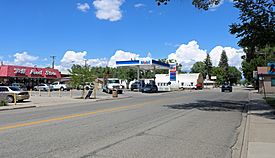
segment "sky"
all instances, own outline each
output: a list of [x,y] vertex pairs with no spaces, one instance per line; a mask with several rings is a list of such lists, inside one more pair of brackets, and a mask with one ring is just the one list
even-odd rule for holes
[[90,66],[110,66],[115,67],[115,60],[125,60],[146,57],[149,52],[153,58],[157,59],[164,58],[175,59],[182,64],[185,71],[189,70],[195,62],[204,60],[208,52],[211,57],[214,65],[218,64],[222,50],[226,50],[229,60],[231,66],[241,67],[241,58],[243,51],[237,45],[238,39],[229,33],[229,25],[238,21],[239,12],[233,6],[232,0],[223,0],[221,5],[213,7],[207,11],[197,9],[192,4],[192,0],[178,0],[172,1],[167,5],[157,6],[154,0],[48,0],[44,1],[40,0],[1,0],[0,5],[0,59],[5,64],[45,67],[51,65],[51,60],[50,56],[56,56],[56,67],[63,71],[70,68],[72,64],[84,64],[85,59]]

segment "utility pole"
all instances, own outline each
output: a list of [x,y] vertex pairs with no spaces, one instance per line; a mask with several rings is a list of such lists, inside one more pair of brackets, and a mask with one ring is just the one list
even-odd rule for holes
[[54,68],[55,61],[55,57],[57,56],[50,56],[51,59],[52,57],[52,68]]
[[85,65],[83,66],[87,67],[87,59],[84,59]]

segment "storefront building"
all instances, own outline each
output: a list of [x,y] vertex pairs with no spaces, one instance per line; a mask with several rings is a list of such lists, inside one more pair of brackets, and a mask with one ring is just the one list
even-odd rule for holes
[[50,83],[57,80],[61,78],[61,74],[60,73],[57,69],[50,68],[46,68],[28,67],[24,66],[6,65],[0,65],[0,84],[5,85],[10,85],[13,83],[21,83],[25,85],[28,89],[33,88],[33,86],[37,85],[40,83]]
[[275,71],[274,71],[269,67],[258,67],[257,69],[259,84],[259,92],[262,93],[275,93]]

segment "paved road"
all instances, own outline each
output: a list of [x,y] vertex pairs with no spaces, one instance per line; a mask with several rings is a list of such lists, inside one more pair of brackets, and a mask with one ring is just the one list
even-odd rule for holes
[[242,117],[241,112],[248,99],[248,92],[239,90],[232,93],[221,93],[216,90],[208,91],[179,92],[141,95],[131,98],[119,100],[96,102],[77,105],[70,104],[66,105],[51,107],[44,107],[32,109],[26,109],[0,112],[0,157],[3,158],[43,158],[47,157],[51,158],[55,157],[78,158],[103,158],[107,157],[116,158],[147,158],[151,157],[164,158],[181,158],[185,157],[190,158],[214,158],[231,157],[231,146],[235,143],[236,137],[236,129],[240,124]]

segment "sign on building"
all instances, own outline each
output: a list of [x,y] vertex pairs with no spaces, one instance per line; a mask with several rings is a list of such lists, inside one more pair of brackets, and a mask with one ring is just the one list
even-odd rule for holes
[[271,74],[275,74],[275,63],[268,63],[268,67],[267,70],[268,72],[266,73]]
[[176,70],[177,72],[176,67],[176,63],[171,63],[170,66],[170,81],[176,81]]
[[151,65],[152,63],[152,59],[150,58],[142,58],[138,61],[141,62],[138,64],[143,65]]

